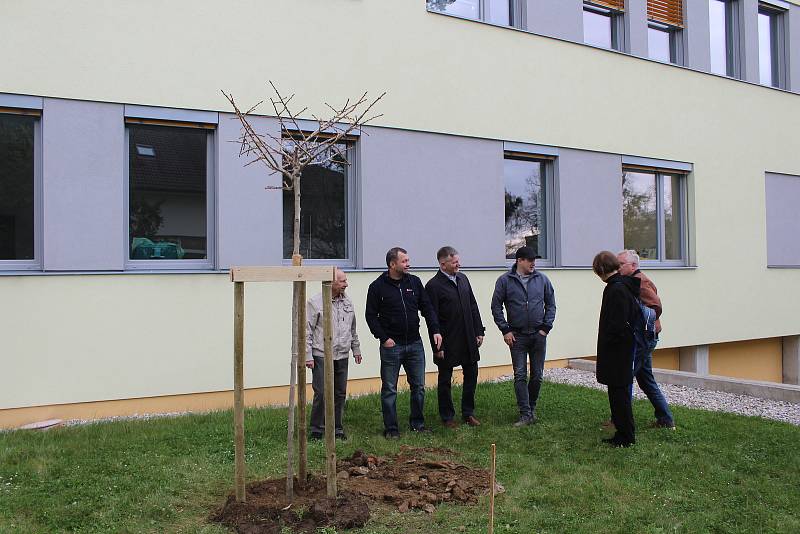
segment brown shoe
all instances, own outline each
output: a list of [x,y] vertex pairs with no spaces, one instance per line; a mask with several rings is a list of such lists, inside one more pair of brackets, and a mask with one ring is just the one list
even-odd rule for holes
[[481,424],[479,420],[473,416],[467,416],[464,421],[468,425],[474,427],[480,426]]
[[447,421],[443,421],[443,426],[450,429],[454,429],[458,428],[459,424],[454,420],[451,420]]
[[613,422],[613,420],[609,419],[604,421],[601,424],[601,428],[607,430],[613,430],[616,428]]

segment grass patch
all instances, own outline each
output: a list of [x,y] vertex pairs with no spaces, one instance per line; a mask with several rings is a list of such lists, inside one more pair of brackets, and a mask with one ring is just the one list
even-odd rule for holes
[[[348,401],[345,424],[350,440],[338,445],[341,456],[359,449],[382,455],[395,453],[401,444],[444,447],[459,451],[463,462],[488,468],[490,443],[498,443],[498,479],[507,489],[497,500],[496,532],[525,532],[800,532],[800,427],[763,419],[673,407],[678,428],[677,432],[646,428],[653,415],[648,401],[635,401],[634,410],[639,429],[635,448],[613,450],[600,445],[600,422],[609,415],[605,392],[545,382],[538,410],[540,424],[520,429],[510,428],[517,416],[512,383],[479,385],[475,404],[482,427],[446,430],[437,423],[435,391],[427,393],[425,414],[434,434],[421,436],[404,432],[399,443],[383,440],[379,398],[374,395]],[[233,467],[232,415],[230,411],[157,420],[104,423],[34,433],[18,432],[0,434],[0,533],[83,532],[226,532],[204,520],[232,489]],[[246,411],[248,481],[277,476],[285,471],[286,409],[259,409]],[[374,518],[359,534],[453,532],[486,532],[486,499],[478,507],[440,506],[432,516],[424,513],[389,514]],[[311,470],[323,469],[324,444],[313,441],[308,448]],[[397,398],[400,421],[408,421],[408,393]]]

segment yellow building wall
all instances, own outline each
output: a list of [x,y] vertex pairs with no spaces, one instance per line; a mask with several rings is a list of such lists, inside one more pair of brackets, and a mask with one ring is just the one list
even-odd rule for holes
[[655,368],[670,370],[679,370],[680,363],[679,352],[679,348],[668,348],[666,349],[656,349],[653,354],[653,361],[652,366]]
[[712,344],[709,348],[709,374],[718,375],[751,380],[782,382],[782,340],[778,338],[770,338],[731,343]]

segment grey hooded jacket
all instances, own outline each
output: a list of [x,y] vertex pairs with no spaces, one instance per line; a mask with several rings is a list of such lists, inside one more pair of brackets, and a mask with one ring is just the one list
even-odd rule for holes
[[[516,271],[516,263],[510,270],[499,277],[496,283],[495,290],[492,298],[491,309],[494,321],[504,336],[509,332],[532,333],[542,330],[548,333],[552,328],[556,313],[556,306],[553,287],[549,279],[542,273],[534,270],[525,285]],[[504,307],[506,315],[502,312]]]

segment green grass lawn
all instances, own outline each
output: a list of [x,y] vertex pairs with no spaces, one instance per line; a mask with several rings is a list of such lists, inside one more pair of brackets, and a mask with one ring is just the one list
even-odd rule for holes
[[[435,432],[427,437],[405,433],[399,443],[383,440],[379,399],[375,395],[348,401],[345,426],[351,439],[339,445],[339,455],[350,455],[356,448],[383,455],[393,453],[403,444],[446,447],[461,452],[460,462],[488,468],[490,443],[497,443],[498,480],[507,490],[497,501],[496,532],[800,532],[800,427],[754,418],[674,407],[678,431],[648,429],[653,413],[647,401],[636,401],[637,445],[630,449],[611,449],[601,445],[600,422],[609,416],[604,392],[550,383],[543,385],[539,409],[540,424],[520,429],[510,427],[517,414],[511,383],[478,386],[477,415],[484,424],[478,428],[443,429],[437,422],[435,391],[427,392],[426,415]],[[76,532],[225,532],[220,526],[206,524],[206,517],[232,489],[233,467],[232,413],[226,412],[145,421],[104,423],[35,433],[17,432],[0,434],[0,533]],[[375,533],[485,532],[488,497],[477,506],[442,505],[432,516],[423,512],[385,514],[372,520],[358,534]],[[286,410],[278,409],[248,410],[246,417],[248,482],[285,473]],[[309,445],[311,468],[320,471],[325,456],[322,442]],[[408,393],[398,398],[400,421],[408,421]]]

